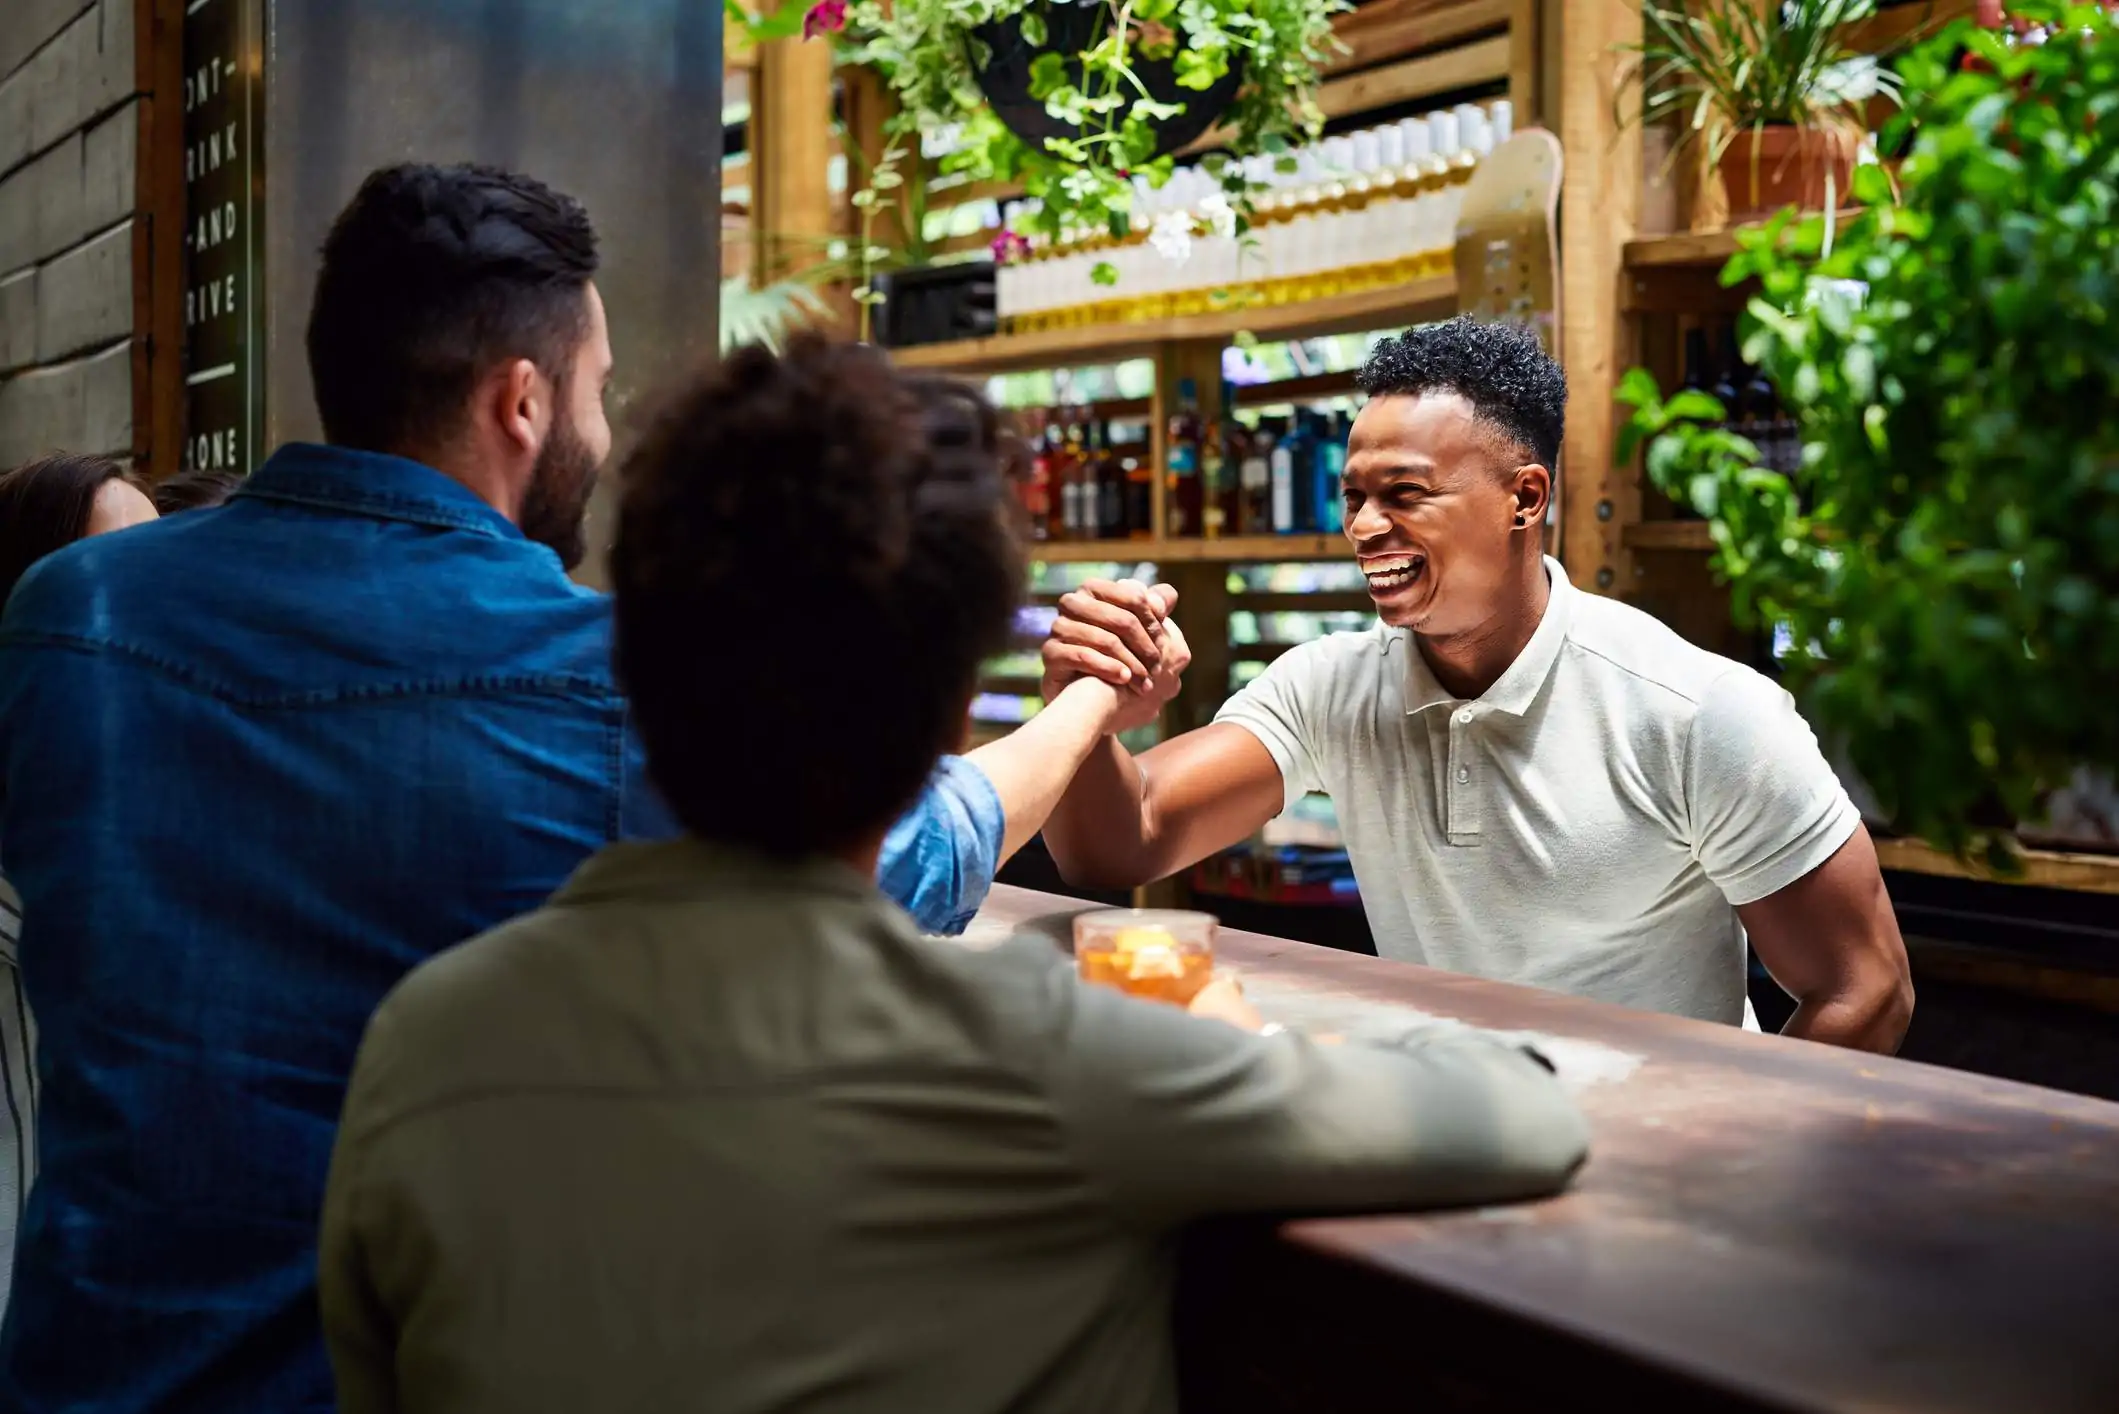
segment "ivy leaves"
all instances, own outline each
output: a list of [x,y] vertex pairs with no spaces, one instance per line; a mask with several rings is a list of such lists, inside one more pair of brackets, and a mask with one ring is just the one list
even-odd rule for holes
[[[1093,40],[1077,51],[1039,53],[1030,67],[1031,95],[1068,134],[1027,145],[995,117],[978,89],[977,70],[991,58],[974,31],[996,21],[1014,19],[1026,44],[1041,49],[1053,43],[1048,0],[853,0],[850,29],[860,40],[851,57],[880,68],[901,100],[901,132],[957,128],[958,140],[942,167],[980,179],[1020,180],[1035,204],[1028,226],[1052,238],[1083,229],[1128,234],[1134,177],[1160,185],[1174,167],[1168,155],[1157,158],[1158,126],[1182,115],[1186,105],[1153,97],[1137,66],[1167,60],[1180,90],[1205,94],[1223,82],[1240,57],[1245,79],[1224,115],[1236,155],[1285,150],[1292,138],[1315,134],[1323,120],[1315,101],[1319,65],[1334,46],[1330,20],[1345,0],[1089,0],[1104,16]],[[1250,192],[1237,163],[1222,183],[1247,218]]]

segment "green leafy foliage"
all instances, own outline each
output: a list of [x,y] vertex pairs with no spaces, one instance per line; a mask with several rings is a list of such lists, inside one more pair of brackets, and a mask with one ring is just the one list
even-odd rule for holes
[[722,279],[719,298],[719,346],[723,353],[747,344],[759,343],[777,352],[788,334],[801,325],[828,320],[830,310],[808,279],[792,278],[754,288],[746,278],[739,276]]
[[[1745,439],[1701,425],[1711,414],[1693,398],[1662,399],[1652,377],[1636,369],[1619,388],[1635,412],[1618,449],[1626,457],[1646,441],[1648,475],[1711,519],[1718,565],[1746,622],[1787,624],[1793,630],[1795,684],[1815,722],[1837,738],[1901,827],[1961,853],[1978,845],[1999,859],[2008,845],[1988,827],[2035,814],[2040,797],[2078,766],[2119,769],[2119,327],[2119,24],[2100,7],[2046,2],[2011,8],[2055,27],[2044,45],[2016,47],[1968,25],[1954,26],[1902,62],[1908,104],[1894,125],[1913,136],[1895,200],[1881,172],[1864,172],[1856,193],[1870,206],[1843,225],[1828,254],[1822,220],[1785,213],[1743,238],[1722,279],[1761,281],[1745,322],[1745,355],[1774,379],[1801,428],[1805,457],[1793,480],[1762,468]],[[1985,63],[1983,71],[1959,72],[1950,62],[1961,43]]]
[[[1244,80],[1223,119],[1232,131],[1228,146],[1238,155],[1285,151],[1291,139],[1316,136],[1324,119],[1315,99],[1321,64],[1336,48],[1330,16],[1349,7],[1345,0],[1087,0],[1108,10],[1109,21],[1092,47],[1070,56],[1047,52],[1032,62],[1032,93],[1056,119],[1080,130],[1078,137],[1047,139],[1041,148],[1024,144],[996,117],[977,86],[976,71],[986,57],[972,31],[995,20],[1021,16],[1030,43],[1044,43],[1046,0],[857,0],[850,9],[851,59],[878,67],[901,100],[898,130],[903,135],[954,128],[958,139],[943,169],[982,179],[1018,180],[1037,206],[1027,228],[1054,238],[1074,230],[1128,230],[1135,174],[1161,185],[1174,166],[1168,156],[1155,158],[1156,125],[1182,110],[1151,98],[1134,67],[1137,58],[1174,58],[1179,85],[1190,92],[1211,89],[1241,57]],[[1247,224],[1252,194],[1238,162],[1225,167],[1221,183]],[[1079,79],[1069,77],[1068,57],[1080,62]]]
[[809,7],[809,0],[785,0],[754,15],[740,0],[724,0],[724,17],[726,22],[741,32],[753,43],[794,37],[802,32],[805,15]]
[[1792,5],[1762,6],[1754,0],[1696,0],[1690,4],[1670,5],[1650,2],[1642,5],[1643,40],[1628,47],[1642,82],[1641,121],[1674,123],[1683,139],[1705,142],[1710,161],[1718,161],[1738,133],[1771,125],[1797,125],[1859,138],[1865,104],[1871,96],[1897,97],[1899,77],[1851,48],[1850,26],[1875,14],[1875,0],[1800,0]]

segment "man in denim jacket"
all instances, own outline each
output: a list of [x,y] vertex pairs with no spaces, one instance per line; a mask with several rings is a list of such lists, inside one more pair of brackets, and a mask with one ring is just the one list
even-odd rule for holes
[[[0,1348],[0,1407],[24,1411],[328,1410],[332,1389],[314,1311],[315,1230],[331,1144],[355,1050],[377,1000],[421,959],[538,905],[606,842],[677,832],[646,783],[613,662],[608,601],[572,582],[590,489],[611,442],[601,402],[611,366],[590,221],[577,204],[533,181],[485,169],[400,167],[371,176],[328,238],[307,340],[327,446],[283,447],[227,506],[84,545],[47,561],[23,581],[0,624],[0,855],[23,898],[25,979],[42,1034],[42,1154]],[[944,765],[882,853],[880,883],[930,931],[959,928],[982,901],[1003,852],[1029,836],[1112,715],[1108,690],[1041,716],[1032,735]],[[714,662],[714,625],[700,623],[696,651],[732,692],[774,692],[773,662]],[[823,624],[788,653],[831,653],[830,635],[860,626]]]

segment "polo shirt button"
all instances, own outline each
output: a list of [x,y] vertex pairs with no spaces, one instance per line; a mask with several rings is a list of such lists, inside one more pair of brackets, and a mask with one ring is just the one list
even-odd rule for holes
[[1469,772],[1468,768],[1459,768],[1456,778],[1459,783],[1467,783],[1469,779]]
[[1456,716],[1456,721],[1460,724],[1470,724],[1473,720],[1474,713],[1469,709],[1462,709]]

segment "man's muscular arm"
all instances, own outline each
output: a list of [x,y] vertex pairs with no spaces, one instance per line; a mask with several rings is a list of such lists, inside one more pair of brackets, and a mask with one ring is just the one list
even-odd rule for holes
[[[1168,740],[1137,759],[1112,735],[1091,750],[1044,827],[1046,840],[1063,877],[1077,887],[1122,888],[1159,879],[1248,837],[1281,811],[1284,793],[1278,765],[1257,738],[1238,726],[1212,726]],[[1191,656],[1181,631],[1168,614],[1177,596],[1167,587],[1093,581],[1060,600],[1060,614],[1045,648],[1045,695],[1051,701],[1085,675],[1132,690],[1117,731],[1152,721],[1174,694]]]

